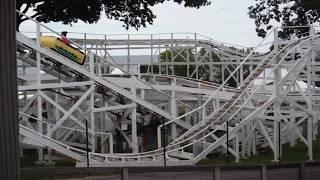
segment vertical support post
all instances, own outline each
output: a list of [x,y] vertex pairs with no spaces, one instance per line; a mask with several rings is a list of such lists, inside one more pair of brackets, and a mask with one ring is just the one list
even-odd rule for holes
[[204,106],[203,105],[201,118],[202,124],[205,124],[205,121],[204,121],[207,115],[207,110],[206,106]]
[[199,75],[198,71],[199,67],[198,69],[199,66],[198,61],[199,59],[197,50],[198,46],[197,37],[197,33],[194,34],[195,42],[195,53],[194,57],[195,55],[196,68],[195,66],[196,70],[195,68],[196,74],[196,79],[199,79]]
[[308,117],[307,124],[308,144],[308,152],[309,160],[312,161],[313,159],[313,117]]
[[315,30],[313,26],[314,25],[310,25],[309,30],[309,36],[311,36],[315,35]]
[[[43,134],[42,119],[42,99],[40,95],[38,95],[37,98],[37,119],[38,117],[37,124],[37,131],[42,134]],[[38,150],[38,161],[43,161],[43,149],[41,146]]]
[[[311,77],[315,77],[317,72],[312,70],[312,66],[315,66],[312,64],[315,64],[316,60],[316,52],[314,49],[311,54],[311,66],[310,64]],[[314,119],[314,121],[313,126],[314,124],[313,131],[314,129],[313,134],[313,139],[317,139],[316,138],[319,132],[319,123],[320,123],[318,118],[313,117]],[[311,87],[316,87],[316,82],[313,78],[311,82]],[[314,94],[315,94],[316,89],[314,88],[312,88],[311,93]]]
[[88,130],[88,121],[85,121],[86,129],[86,154],[87,168],[89,168],[89,138],[88,135],[89,137]]
[[[239,78],[240,82],[239,82],[238,86],[241,85],[242,85],[243,81],[243,77],[244,79],[243,74],[243,65],[241,65],[240,70],[240,75],[239,73],[240,77]],[[239,64],[241,64],[240,58],[239,60]]]
[[161,140],[162,142],[161,138],[163,134],[162,135],[161,127],[158,127],[157,130],[157,140],[158,148],[160,149],[162,145],[162,143]]
[[[314,121],[313,116],[309,116],[307,121],[307,127],[308,145],[308,152],[309,160],[313,160],[313,125]],[[308,110],[313,112],[313,108],[312,104],[313,102],[312,91],[310,91],[314,88],[311,83],[312,82],[312,78],[311,74],[312,70],[311,66],[311,62],[310,59],[307,63],[307,84],[308,102]],[[314,35],[314,31],[311,25],[310,27],[310,35]],[[315,57],[315,53],[313,49],[310,56]]]
[[87,33],[84,33],[84,51],[86,55],[87,53]]
[[209,69],[209,80],[212,81],[213,81],[213,59],[212,55],[213,57],[212,50],[210,50],[209,57],[210,62]]
[[[136,111],[136,107],[134,108],[132,108],[131,117],[131,121],[132,119],[131,123],[132,141],[132,149],[133,153],[138,153],[139,149],[138,147],[138,143],[137,126]],[[133,96],[136,96],[136,88],[134,84],[132,88],[131,87],[131,92]],[[135,105],[137,104],[135,103],[134,103]]]
[[246,130],[248,136],[249,136],[248,139],[247,145],[246,148],[247,156],[251,157],[249,156],[251,156],[251,152],[252,148],[251,149],[252,145],[252,140],[251,142],[252,136],[249,135],[250,134],[250,132],[251,128],[249,124],[245,126],[245,130]]
[[140,97],[143,101],[145,98],[145,91],[146,90],[142,89],[140,91]]
[[[198,103],[197,101],[197,107],[200,107],[202,104],[202,96],[203,95],[199,94],[197,96]],[[202,115],[201,113],[196,113],[198,114],[195,114],[197,119],[197,123],[199,123],[201,121]]]
[[89,53],[89,69],[91,74],[94,74],[94,54],[90,52]]
[[[165,55],[166,69],[166,74],[169,75],[169,62],[168,51],[169,51],[167,47],[165,51],[166,52]],[[171,52],[171,51],[170,50],[170,52]]]
[[[290,147],[294,147],[295,145],[295,138],[296,140],[295,135],[294,128],[292,131],[291,129],[290,136]],[[290,124],[291,122],[294,126],[296,122],[296,121],[295,117],[291,117],[290,120]],[[294,114],[294,107],[291,106],[290,109],[291,114]]]
[[252,120],[252,124],[251,127],[253,131],[252,136],[252,153],[253,155],[257,155],[256,144],[256,132],[257,131],[253,130],[254,126],[254,122]]
[[151,34],[151,41],[150,39],[151,43],[150,41],[151,47],[151,58],[150,56],[151,64],[150,62],[151,66],[151,74],[154,74],[154,69],[153,64],[154,66],[153,53],[153,34]]
[[[108,58],[107,57],[107,36],[105,33],[104,38],[104,59]],[[102,72],[105,73],[107,72]]]
[[141,64],[139,64],[137,65],[138,75],[137,73],[139,80],[141,77]]
[[15,0],[1,0],[0,3],[0,66],[0,80],[1,84],[0,89],[0,109],[3,110],[0,114],[0,120],[1,124],[0,129],[0,148],[1,146],[0,155],[0,168],[1,166],[0,175],[1,179],[12,180],[20,180],[19,159],[19,130],[18,119],[17,86],[17,72],[16,49],[16,7]]
[[221,73],[222,71],[222,74],[221,78],[222,84],[225,80],[225,64],[222,63],[221,67],[222,65]]
[[131,73],[130,70],[131,59],[130,54],[130,36],[128,33],[128,35],[127,44],[128,42],[127,47],[127,72]]
[[318,128],[319,123],[318,120],[319,122],[318,118],[313,117],[313,139],[316,139],[318,135],[318,134],[319,126]]
[[[160,58],[161,46],[159,42],[158,49],[158,51],[157,49],[159,56],[158,54],[157,58],[158,56],[157,61],[159,64],[159,73],[161,76],[162,72],[162,67]],[[159,38],[160,40],[160,37]]]
[[[53,105],[51,103],[47,102],[45,102],[46,104],[47,115],[47,119],[49,123],[51,122],[55,122],[54,110],[55,110]],[[52,163],[52,149],[48,147],[48,162],[51,163]],[[47,133],[46,135],[51,138],[50,127],[51,129],[50,124],[47,124],[46,129],[47,127]],[[52,93],[53,96],[58,93]]]
[[240,134],[238,132],[235,138],[235,145],[236,157],[235,161],[238,162],[239,162],[240,158],[239,150],[240,136],[239,138]]
[[280,153],[279,149],[278,145],[279,146],[279,122],[275,121],[274,122],[274,157],[273,161],[275,162],[279,162],[279,153]]
[[[94,111],[93,113],[94,105],[94,92],[95,91],[91,92],[90,97],[90,109],[91,107],[90,117],[91,137],[91,144],[92,148],[91,151],[94,152],[95,152],[95,144],[96,146],[95,139],[95,128]],[[89,53],[89,65],[90,73],[93,74],[94,74],[94,55],[93,53]],[[94,86],[93,84],[92,86]]]
[[110,132],[109,141],[109,150],[110,154],[113,154],[113,137],[111,133]]
[[279,126],[278,131],[278,144],[279,142],[278,147],[278,155],[279,163],[281,161],[282,153],[282,149],[281,134],[281,119],[279,119],[278,125],[279,123],[278,128]]
[[[193,125],[193,123],[191,117],[193,115],[190,115],[186,116],[186,122],[191,125]],[[187,111],[184,113],[189,113],[191,110],[188,108],[184,110]]]
[[[281,76],[281,69],[277,68],[275,69],[274,70],[274,90],[273,94],[278,100],[274,103],[273,108],[274,106],[274,117],[275,115],[274,124],[274,161],[279,163],[280,157],[281,150],[280,152],[281,145],[280,138],[280,124],[281,118],[279,117],[280,105],[279,99],[281,95],[281,86],[277,84],[280,82]],[[274,48],[275,50],[279,50],[279,45],[278,30],[276,27],[274,30],[274,43],[273,41]],[[276,60],[279,61],[279,59]]]
[[227,150],[226,154],[227,164],[229,164],[229,143],[228,145],[229,139],[229,130],[228,126],[229,128],[229,123],[227,119],[226,122],[226,131],[227,135],[226,133],[227,138],[226,143],[226,150]]
[[278,35],[279,37],[278,27],[275,27],[274,30],[274,43],[273,41],[274,50],[278,51],[279,49],[279,40]]
[[[38,93],[37,100],[37,119],[38,117],[37,126],[37,131],[41,134],[43,133],[42,120],[42,99],[40,95],[41,90],[38,89],[37,92]],[[37,85],[40,86],[41,84],[41,63],[40,54],[37,50],[36,54],[37,68]],[[40,24],[37,23],[36,26],[37,37],[36,40],[37,44],[37,48],[40,48],[40,36],[41,38]],[[41,146],[38,150],[38,159],[39,161],[43,161],[43,149]]]
[[244,126],[241,130],[241,136],[242,142],[241,147],[242,145],[241,152],[241,156],[244,157],[245,157],[246,146],[245,137],[245,129],[243,128],[245,128]]
[[189,48],[187,44],[187,50],[186,54],[187,58],[186,56],[187,60],[187,77],[190,77],[190,54],[189,52],[190,48],[189,50],[190,46]]
[[[250,66],[249,67],[249,73],[250,75],[253,70],[253,65],[251,65],[253,64],[253,62],[252,60],[249,61],[251,64],[252,62],[252,64],[248,65]],[[264,70],[263,72],[265,72]],[[264,75],[265,77],[265,74]]]
[[[100,123],[101,125],[100,132],[105,132],[107,131],[105,118],[106,114],[106,111],[102,111],[100,114]],[[106,145],[105,141],[107,137],[108,136],[101,134],[100,137],[101,139],[100,143],[101,153],[105,153],[107,152],[106,149]],[[106,103],[106,99],[103,93],[101,93],[102,98],[101,99],[101,107],[105,107]],[[104,88],[102,85],[102,90],[100,91],[104,92]],[[110,139],[109,139],[109,141],[110,143]],[[108,138],[111,138],[109,137],[108,137]]]
[[[173,90],[171,91],[170,104],[170,111],[172,115],[172,117],[174,120],[177,116],[177,107],[176,98],[176,94],[175,90]],[[177,138],[177,130],[176,125],[175,123],[171,123],[171,139],[173,140]],[[176,85],[176,80],[177,79],[173,78],[171,84],[174,87],[171,89],[176,89],[174,88]]]
[[[56,106],[54,110],[54,113],[55,119],[60,119],[60,112],[58,108]],[[59,94],[57,93],[55,93],[55,102],[59,104],[60,100],[59,99]],[[50,130],[49,134],[50,132],[50,137],[53,137],[55,134],[55,132],[51,132]],[[60,89],[57,90],[60,91]],[[60,80],[59,81],[60,83]]]
[[[92,148],[91,151],[94,152],[95,152],[96,148],[95,127],[95,121],[93,109],[94,109],[94,92],[95,91],[91,92],[90,97],[90,104],[91,108],[90,117],[90,121],[91,121],[90,125],[91,129],[90,127],[91,135],[91,144]],[[92,86],[94,86],[93,84]]]
[[171,69],[172,74],[170,75],[175,75],[174,68],[174,60],[173,56],[174,58],[173,44],[173,33],[171,33],[171,48],[170,46],[171,58],[170,56],[171,60],[171,64],[172,70]]
[[166,166],[166,138],[165,134],[166,136],[165,127],[165,121],[163,118],[162,123],[163,127],[162,128],[162,137],[163,151],[164,165],[165,168]]

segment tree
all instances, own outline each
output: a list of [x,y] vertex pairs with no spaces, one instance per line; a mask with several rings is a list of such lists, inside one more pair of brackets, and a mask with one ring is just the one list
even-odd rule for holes
[[[185,62],[185,59],[188,55],[189,57],[190,62],[194,62],[195,60],[194,54],[193,50],[189,49],[178,49],[173,51],[169,50],[166,50],[160,53],[159,59],[160,57],[160,62],[165,62],[170,63],[173,58],[174,60],[174,62]],[[170,68],[167,70],[169,71],[168,74],[171,74],[173,69],[174,72],[174,75],[187,77],[187,66],[185,65],[174,65],[172,68],[169,64]],[[159,67],[158,65],[154,65],[148,66],[149,65],[145,65],[140,67],[140,72],[142,73],[146,73],[151,72],[151,67],[153,71],[155,73],[160,73],[159,71]],[[166,74],[166,68],[161,67],[161,74]],[[191,73],[195,68],[195,65],[190,65],[189,69]],[[178,52],[180,52],[180,56],[179,54]]]
[[[172,75],[171,74],[179,76],[188,77],[187,65],[171,65],[172,59],[174,59],[174,62],[186,62],[186,57],[189,57],[189,62],[195,62],[196,60],[195,49],[176,49],[174,50],[165,50],[160,53],[159,58],[160,64],[165,63],[169,64],[168,74]],[[198,64],[198,78],[205,81],[212,81],[216,83],[221,84],[230,76],[230,72],[226,70],[222,71],[222,66],[227,67],[232,72],[235,70],[236,66],[232,66],[232,63],[228,64],[220,65],[213,65],[212,68],[213,72],[212,73],[212,80],[210,77],[210,65],[206,64],[201,64],[203,65]],[[201,48],[198,52],[197,50],[198,59],[200,56],[205,62],[209,62],[211,58],[212,62],[221,62],[221,60],[217,54],[213,52],[210,53],[210,55],[206,55],[207,50],[205,48]],[[150,73],[152,68],[154,74],[160,73],[159,70],[159,65],[141,65],[140,68],[140,73]],[[237,79],[231,78],[224,84],[232,87],[237,87],[238,85],[237,81],[240,82],[240,70],[233,75]],[[248,54],[254,49],[250,48],[246,48],[240,49],[232,46],[228,48],[238,51],[243,53]],[[250,73],[250,65],[243,65],[243,77],[244,79],[248,77]],[[191,73],[195,70],[197,65],[191,64],[189,66],[189,77],[196,79],[196,75],[191,76]],[[161,65],[161,74],[166,74],[166,68]],[[251,67],[253,70],[256,66],[255,65]],[[223,80],[222,73],[225,75]],[[172,68],[175,71],[172,74]],[[259,53],[253,53],[257,55]]]
[[[195,61],[195,58],[194,53],[192,49],[178,49],[173,51],[167,50],[161,53],[160,54],[160,61],[163,62],[168,62],[168,63],[172,61],[173,58],[174,60],[174,62],[185,62],[185,58],[189,56],[190,63]],[[171,67],[170,66],[169,73],[172,72],[172,68],[175,75],[180,76],[187,77],[187,65],[173,65],[175,66]],[[191,73],[195,68],[195,65],[190,65],[189,71],[190,69]],[[182,51],[179,56],[177,53],[181,51]],[[165,73],[164,71],[163,73]]]
[[[195,62],[196,56],[195,58],[195,53],[194,49],[177,49],[172,51],[170,50],[166,50],[160,53],[160,62],[169,64],[168,73],[168,74],[172,74],[172,69],[175,75],[184,77],[188,77],[188,66],[186,65],[179,65],[177,64],[173,66],[170,65],[172,58],[174,62],[186,62],[186,58],[189,57],[189,62]],[[210,79],[209,65],[199,65],[198,68],[198,78],[204,80],[209,81]],[[145,65],[140,67],[140,72],[143,73],[147,73],[151,71],[151,68],[153,68],[153,73],[160,73],[159,71],[159,67],[158,65],[154,65],[148,66],[149,65]],[[221,72],[221,67],[216,67],[216,65],[213,69],[214,73],[213,77],[215,82],[220,82],[221,78],[222,77],[218,74]],[[215,62],[219,62],[221,61],[218,56],[214,53],[212,51],[211,56],[212,54],[212,60]],[[189,66],[189,76],[190,78],[192,72],[195,70],[197,65],[191,64]],[[201,48],[198,52],[199,57],[200,56],[204,56],[206,52],[205,48]],[[161,74],[166,74],[166,68],[162,66],[161,70]],[[209,57],[204,57],[205,61],[209,61]],[[192,77],[192,78],[196,78],[196,74],[194,73]]]
[[[148,24],[152,24],[156,17],[150,8],[151,7],[169,0],[21,0],[17,0],[16,5],[17,10],[19,10],[24,13],[30,12],[31,9],[33,14],[30,16],[41,22],[61,22],[64,24],[70,24],[78,22],[80,20],[86,23],[96,23],[101,17],[101,12],[105,13],[108,19],[118,20],[123,22],[125,28],[133,27],[138,29],[142,26],[144,27]],[[185,7],[198,8],[202,6],[206,6],[210,4],[210,0],[170,0],[179,4],[184,4]],[[27,19],[17,13],[17,30],[20,24]]]
[[[320,0],[255,0],[256,4],[249,7],[249,17],[255,20],[256,30],[257,34],[261,37],[265,37],[268,30],[272,28],[274,23],[276,22],[282,26],[304,26],[316,23],[320,21]],[[308,32],[309,28],[306,27],[302,28],[286,28],[282,29],[279,33],[279,37],[284,39],[288,37],[293,34],[298,36],[302,36]]]

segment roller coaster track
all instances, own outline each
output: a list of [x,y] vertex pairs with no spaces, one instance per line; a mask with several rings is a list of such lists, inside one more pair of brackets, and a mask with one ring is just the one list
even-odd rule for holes
[[[117,85],[117,80],[113,81],[111,77],[105,77],[99,76],[86,68],[71,61],[54,51],[38,45],[36,41],[18,32],[17,33],[17,43],[27,47],[67,67],[71,70],[89,78],[93,83],[107,88],[121,95],[163,117],[168,121],[165,126],[175,123],[186,129],[177,138],[166,145],[166,154],[164,155],[162,146],[155,150],[141,153],[119,154],[108,154],[89,152],[90,166],[159,166],[163,165],[163,159],[167,158],[167,165],[190,165],[198,162],[211,152],[221,147],[226,148],[229,146],[228,141],[231,139],[236,139],[241,129],[252,122],[256,117],[262,114],[272,105],[277,102],[277,96],[268,94],[267,99],[254,106],[250,105],[254,95],[256,95],[261,85],[255,85],[254,83],[262,73],[267,74],[266,77],[270,77],[272,73],[277,73],[280,67],[286,64],[290,58],[290,54],[294,53],[297,49],[301,50],[299,53],[300,57],[296,59],[291,59],[290,69],[286,75],[280,78],[276,85],[280,86],[286,83],[292,84],[303,69],[308,61],[312,50],[319,47],[318,40],[320,36],[311,36],[292,41],[284,47],[271,51],[268,55],[262,56],[262,59],[256,67],[237,89],[233,89],[227,88],[227,91],[232,92],[232,96],[221,106],[208,114],[202,112],[201,121],[192,126],[181,118],[204,111],[206,106],[213,97],[217,96],[225,91],[225,83],[229,80],[227,79],[220,85],[209,83],[210,89],[213,92],[205,103],[201,106],[177,118],[157,106],[138,97],[125,89],[129,87]],[[53,149],[78,161],[77,166],[85,166],[86,152],[77,148],[67,145],[52,138],[46,134],[42,134],[32,129],[20,124],[20,134],[22,137],[22,142],[32,141],[36,144]],[[224,49],[229,52],[244,58],[241,64],[235,69],[233,73],[243,65],[251,54],[245,57],[245,55],[211,41],[199,41],[198,43],[208,47]],[[274,144],[272,145],[270,132],[262,129],[264,135],[268,141],[272,149],[275,150]],[[183,78],[179,78],[180,81],[190,81],[190,86],[193,86],[206,83]],[[42,68],[51,75],[57,76],[58,74],[50,70],[50,68],[42,64]],[[35,62],[27,58],[19,57],[24,61],[35,66]],[[239,150],[234,150],[230,147],[229,151],[235,156],[239,156]],[[196,144],[200,144],[203,148],[197,151],[191,150]],[[239,118],[238,114],[244,110],[247,115],[243,118]],[[195,43],[187,40],[175,40],[175,42],[182,41],[179,43]],[[162,44],[169,41],[154,41],[154,43]],[[256,126],[263,126],[260,122],[259,120]],[[133,41],[132,43],[140,44],[142,43]],[[113,43],[121,43],[119,40]],[[164,127],[159,126],[158,130]]]
[[[43,47],[37,47],[36,43],[37,42],[33,40],[29,38],[28,38],[20,33],[17,33],[17,41],[43,54],[72,69],[76,71],[77,72],[89,77],[91,79],[97,83],[109,88],[118,93],[143,106],[167,119],[172,119],[172,115],[165,111],[152,104],[132,95],[131,93],[108,81],[107,80],[97,76],[97,75],[91,73],[87,70],[79,65],[68,60],[68,59],[61,55],[53,51]],[[190,125],[189,125],[184,122],[181,121],[176,123],[180,125],[187,128],[190,128]]]
[[[168,156],[175,154],[174,156],[181,155],[179,160],[172,160],[168,159],[167,163],[170,165],[182,165],[193,164],[199,161],[216,148],[225,144],[227,140],[226,130],[226,124],[228,121],[231,125],[227,126],[230,128],[229,135],[231,140],[237,136],[237,131],[252,120],[256,116],[260,114],[276,101],[276,97],[271,97],[271,98],[252,110],[247,117],[241,120],[237,120],[233,119],[235,115],[240,109],[244,109],[246,104],[250,99],[257,89],[255,91],[249,90],[249,88],[257,77],[267,68],[272,68],[272,71],[280,66],[284,61],[288,54],[296,48],[310,45],[310,41],[317,37],[311,37],[302,39],[293,42],[277,52],[273,52],[268,55],[252,73],[243,84],[240,89],[242,90],[233,96],[232,99],[215,112],[211,114],[200,124],[195,126],[166,147]],[[121,164],[125,164],[128,166],[133,165],[151,165],[153,161],[156,166],[159,162],[163,158],[161,149],[154,151],[132,155],[105,156],[105,161],[97,166],[100,166],[120,166]],[[215,136],[215,141],[212,143],[208,143],[207,147],[199,154],[194,154],[194,156],[187,160],[182,160],[184,153],[190,154],[182,150],[185,148],[196,143],[200,143],[210,136]],[[303,66],[307,62],[310,51],[314,47],[311,47],[306,50],[307,54],[302,54],[301,58],[295,62],[290,72],[297,74],[301,71]],[[240,103],[240,96],[246,93],[249,93],[249,98],[242,100],[246,102]],[[293,74],[288,74],[280,81],[282,82]],[[219,136],[214,134],[220,130],[225,130]],[[188,141],[192,141],[189,144]],[[319,44],[314,45],[318,46]]]

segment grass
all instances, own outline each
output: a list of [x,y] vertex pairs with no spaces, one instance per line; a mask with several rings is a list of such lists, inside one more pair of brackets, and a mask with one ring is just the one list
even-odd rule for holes
[[[41,165],[37,165],[36,162],[38,161],[38,157],[37,150],[33,149],[26,149],[28,150],[24,150],[24,156],[20,158],[20,167],[29,167],[42,166],[46,166],[45,164]],[[71,159],[65,158],[64,159],[54,160],[53,161],[55,164],[51,167],[75,167],[76,161]]]
[[[283,157],[281,158],[281,162],[299,162],[308,160],[308,156],[307,147],[302,142],[298,142],[295,147],[291,148],[286,143],[283,147]],[[271,164],[273,159],[273,152],[270,150],[265,152],[258,155],[253,156],[246,158],[241,158],[239,163],[236,163],[234,157],[231,155],[229,163],[231,165],[244,165],[267,164]],[[25,150],[24,152],[25,156],[21,158],[21,167],[34,167],[37,160],[37,150]],[[198,165],[225,165],[227,164],[225,155],[217,154],[215,155],[209,155],[209,159],[204,159],[199,162]],[[65,167],[70,166],[75,167],[75,162],[69,159],[64,159],[62,160],[55,160],[56,163],[54,167]],[[314,158],[316,160],[320,160],[320,136],[318,139],[313,142],[313,146]],[[22,177],[23,180],[38,180],[43,179],[42,177]]]
[[[283,145],[283,154],[280,162],[284,163],[305,161],[309,160],[307,148],[305,144],[301,142],[297,142],[296,146],[295,147],[291,147],[287,144]],[[273,153],[270,149],[269,151],[245,158],[241,158],[239,163],[235,163],[235,158],[231,155],[229,162],[229,164],[234,165],[244,165],[265,164],[271,164],[273,159]],[[222,155],[217,155],[215,156],[210,156],[206,159],[201,160],[198,164],[199,165],[227,165],[226,156]],[[314,160],[320,160],[320,137],[318,137],[317,140],[313,140],[313,152]]]
[[[308,155],[307,148],[305,144],[301,142],[297,142],[296,146],[291,148],[288,144],[283,145],[283,155],[281,158],[281,162],[285,163],[290,162],[299,162],[309,160]],[[239,163],[235,163],[235,158],[230,154],[229,164],[234,165],[242,165],[265,164],[271,164],[273,159],[273,153],[270,149],[269,151],[245,158],[241,158]],[[24,150],[24,157],[20,158],[21,167],[34,167],[36,166],[35,162],[37,161],[37,150]],[[208,158],[200,161],[198,165],[227,165],[226,156],[221,154],[216,155],[208,155]],[[75,167],[75,161],[70,159],[63,159],[61,160],[54,160],[55,164],[54,167]],[[313,141],[313,148],[314,160],[320,160],[320,135],[317,140]]]

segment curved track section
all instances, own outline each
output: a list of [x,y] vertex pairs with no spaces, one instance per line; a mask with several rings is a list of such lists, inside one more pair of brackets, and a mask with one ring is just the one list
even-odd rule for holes
[[[223,153],[227,152],[235,157],[236,161],[243,157],[255,154],[261,149],[269,147],[273,151],[275,160],[279,158],[281,145],[287,143],[294,145],[298,138],[308,146],[308,156],[312,159],[312,141],[315,134],[314,128],[319,122],[318,90],[315,85],[316,79],[312,79],[320,65],[314,58],[320,48],[318,34],[284,43],[274,42],[274,50],[266,55],[245,54],[211,40],[197,40],[196,42],[186,39],[131,40],[129,45],[165,45],[169,42],[179,44],[195,44],[200,47],[205,47],[207,52],[213,51],[230,56],[236,56],[242,60],[234,64],[234,68],[220,84],[171,75],[140,74],[136,77],[132,75],[111,75],[109,70],[120,67],[89,51],[86,65],[80,66],[54,51],[41,46],[38,41],[17,32],[18,60],[22,67],[18,77],[21,107],[20,108],[20,142],[43,149],[47,148],[49,153],[53,150],[77,160],[77,166],[86,166],[86,154],[83,150],[85,142],[85,128],[89,127],[90,166],[162,166],[166,158],[166,164],[170,166],[195,164],[211,153]],[[139,124],[142,131],[152,121],[157,123],[157,147],[141,152],[139,145]],[[123,45],[129,42],[122,40],[92,40],[91,44],[112,45]],[[133,153],[122,153],[114,152],[114,144],[118,145],[125,141]],[[164,127],[169,130],[169,141],[166,145],[164,154],[161,131]],[[231,79],[239,79],[237,88],[227,87]],[[236,75],[248,65],[250,70],[247,76]],[[123,137],[122,141],[113,138],[115,131]],[[83,40],[75,39],[80,44],[90,43],[90,39]],[[280,135],[282,140],[278,142]],[[256,61],[254,65],[249,64]]]

